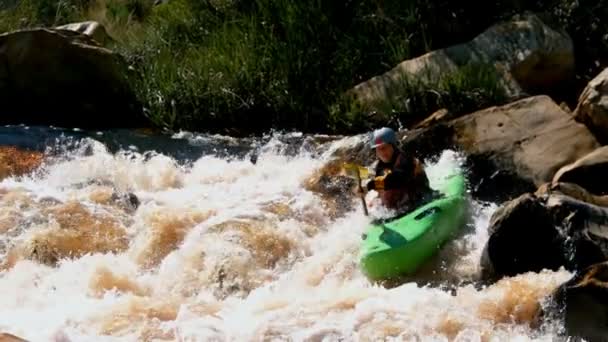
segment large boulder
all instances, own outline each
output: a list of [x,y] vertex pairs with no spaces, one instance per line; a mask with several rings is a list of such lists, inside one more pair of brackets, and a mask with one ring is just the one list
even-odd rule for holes
[[564,323],[564,335],[571,337],[582,338],[588,341],[608,341],[608,262],[602,262],[591,266],[575,274],[573,278],[560,286],[551,297],[551,304],[543,314],[544,318],[551,321],[560,321]]
[[608,143],[608,68],[606,68],[592,80],[587,85],[579,97],[579,101],[574,113],[577,120],[586,124],[596,135],[600,141],[604,144]]
[[563,166],[592,151],[600,145],[585,126],[576,122],[546,95],[527,98],[501,107],[491,107],[457,119],[451,122],[454,132],[454,143],[472,157],[489,163],[477,169],[477,173],[487,179],[498,170],[509,173],[524,181],[528,182],[536,188],[546,182],[551,181],[556,171]]
[[491,278],[514,275],[531,271],[536,272],[546,269],[556,270],[562,266],[569,270],[580,270],[593,264],[608,259],[608,208],[587,203],[565,195],[551,193],[543,196],[525,194],[501,206],[492,216],[489,229],[489,238],[483,253],[481,263],[485,276]]
[[440,153],[444,148],[455,148],[466,153],[469,166],[473,194],[479,198],[496,201],[515,197],[526,192],[533,192],[538,186],[551,181],[556,171],[599,147],[598,143],[592,133],[582,124],[578,123],[547,96],[535,96],[516,101],[506,105],[487,108],[462,117],[428,127],[407,132],[403,141],[405,149],[420,155],[432,155]]
[[526,92],[554,89],[558,83],[572,79],[574,68],[574,54],[572,41],[568,34],[549,27],[534,14],[515,16],[512,20],[496,24],[469,42],[430,52],[417,58],[404,61],[386,73],[374,77],[357,85],[348,93],[363,105],[371,107],[386,100],[394,100],[400,93],[400,88],[404,79],[410,79],[430,84],[436,84],[445,74],[456,71],[463,66],[473,64],[488,64],[496,66],[497,70],[503,77],[502,82],[505,92],[512,98],[519,98]]
[[68,127],[91,128],[132,127],[146,124],[142,109],[129,85],[127,78],[128,69],[121,56],[107,49],[100,47],[88,36],[63,30],[57,31],[46,29],[30,29],[0,35],[0,100],[2,107],[1,124],[19,123],[51,125]]
[[550,213],[545,206],[543,202],[531,194],[525,194],[499,207],[492,216],[489,226],[489,237],[482,256],[481,264],[485,277],[500,277],[504,275],[510,276],[531,271],[539,271],[545,268],[556,269],[565,263],[565,258],[562,252],[563,240],[553,225],[553,220]]
[[589,153],[572,163],[564,166],[558,170],[553,179],[553,182],[565,182],[574,183],[580,185],[593,194],[604,195],[608,195],[608,182],[605,181],[608,174],[608,145],[597,149]]

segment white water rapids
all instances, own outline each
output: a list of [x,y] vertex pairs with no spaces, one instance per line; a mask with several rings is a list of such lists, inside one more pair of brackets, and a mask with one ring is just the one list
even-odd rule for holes
[[[337,147],[356,143],[362,137],[353,137],[326,143],[320,155],[305,149],[289,155],[279,139],[270,139],[259,151],[255,164],[248,158],[227,158],[209,154],[189,163],[180,163],[166,155],[133,151],[110,153],[102,143],[85,138],[78,149],[71,149],[52,159],[33,175],[21,178],[8,178],[0,183],[0,330],[33,341],[484,341],[550,341],[557,335],[558,324],[531,328],[537,308],[548,294],[571,276],[567,271],[532,273],[504,279],[483,289],[470,284],[479,277],[479,259],[487,237],[487,224],[496,204],[473,203],[473,223],[445,247],[423,277],[390,288],[370,283],[358,269],[358,248],[367,218],[356,200],[352,211],[336,216],[335,203],[303,185],[324,165]],[[439,159],[427,165],[431,182],[462,162],[456,154],[446,150]],[[180,135],[192,144],[205,144],[202,135]],[[141,201],[136,209],[122,195],[131,192]],[[452,290],[425,284],[426,279],[436,284],[449,280]]]

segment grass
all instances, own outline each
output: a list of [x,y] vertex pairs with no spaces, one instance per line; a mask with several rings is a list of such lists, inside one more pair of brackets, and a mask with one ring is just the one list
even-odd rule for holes
[[398,127],[408,127],[424,119],[431,113],[443,108],[449,109],[452,115],[456,116],[471,112],[484,107],[501,104],[506,101],[506,95],[500,84],[500,78],[495,68],[489,65],[468,64],[456,71],[443,74],[438,81],[431,84],[426,84],[416,79],[405,77],[399,80],[397,85],[388,97],[367,105],[360,104],[346,97],[341,98],[330,110],[331,126],[352,132],[360,132],[370,128],[370,123],[377,126],[387,124]]
[[[468,1],[424,0],[357,0],[341,1],[319,0],[173,0],[154,8],[150,0],[22,0],[0,11],[0,30],[7,31],[23,27],[50,26],[85,20],[96,20],[102,23],[116,42],[111,48],[123,54],[136,71],[132,77],[133,86],[153,124],[163,128],[226,132],[235,134],[264,132],[272,128],[334,133],[359,132],[378,124],[371,119],[369,111],[343,97],[343,93],[358,83],[388,70],[401,61],[432,50],[471,39],[496,21],[527,9],[551,8],[549,15],[572,34],[574,39],[587,36],[603,39],[606,29],[588,18],[608,14],[603,1],[580,0],[578,8],[573,0],[550,0],[527,3],[514,1],[483,4]],[[499,103],[503,98],[491,67],[473,65],[448,75],[432,88],[412,80],[404,80],[397,100],[377,104],[391,122],[409,123],[441,107],[460,113]],[[579,59],[590,65],[608,50],[605,45],[590,44]],[[584,3],[596,9],[596,13],[585,12]],[[488,15],[479,17],[476,13],[479,9]]]

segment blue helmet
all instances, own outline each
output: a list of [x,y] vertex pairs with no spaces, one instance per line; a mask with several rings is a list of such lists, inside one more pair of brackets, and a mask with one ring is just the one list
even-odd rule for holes
[[371,138],[371,148],[374,149],[380,145],[384,144],[388,144],[395,145],[397,144],[396,132],[392,129],[387,127],[383,127],[376,130],[372,133]]

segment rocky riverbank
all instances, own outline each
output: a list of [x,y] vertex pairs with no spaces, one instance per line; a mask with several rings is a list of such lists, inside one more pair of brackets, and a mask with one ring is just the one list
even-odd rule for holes
[[[151,126],[166,129],[219,132],[235,135],[259,134],[274,129],[340,134],[360,133],[380,125],[412,127],[437,110],[445,110],[450,118],[530,96],[547,95],[562,107],[574,107],[583,87],[605,65],[601,52],[608,49],[603,33],[595,23],[605,8],[600,4],[543,1],[532,4],[510,2],[483,9],[488,16],[477,16],[478,7],[417,1],[412,7],[397,1],[380,3],[364,0],[346,4],[325,4],[319,7],[287,1],[246,5],[238,1],[227,2],[178,0],[154,2],[146,0],[67,1],[61,6],[52,1],[9,2],[0,9],[0,30],[8,31],[0,36],[0,98],[4,106],[3,122],[100,129]],[[311,25],[299,25],[300,19]]]

